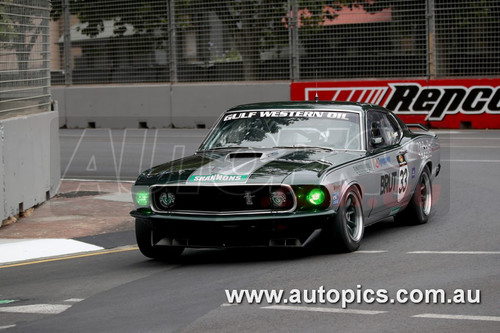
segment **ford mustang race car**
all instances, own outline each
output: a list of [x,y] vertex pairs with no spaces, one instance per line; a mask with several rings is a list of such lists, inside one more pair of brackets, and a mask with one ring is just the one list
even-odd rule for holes
[[143,172],[135,182],[132,191],[135,210],[130,213],[136,220],[136,238],[140,250],[147,258],[170,259],[179,256],[186,247],[228,247],[251,246],[276,247],[304,247],[313,242],[338,251],[356,251],[360,245],[365,227],[392,216],[400,223],[422,224],[428,221],[432,208],[432,182],[440,170],[440,148],[437,136],[427,131],[411,131],[396,115],[378,105],[346,102],[275,102],[251,104],[234,107],[223,113],[195,154],[157,166]]

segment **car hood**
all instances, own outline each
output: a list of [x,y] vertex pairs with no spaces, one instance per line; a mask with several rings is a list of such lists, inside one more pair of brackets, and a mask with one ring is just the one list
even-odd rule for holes
[[213,183],[252,183],[256,184],[269,183],[313,183],[318,182],[322,174],[328,170],[365,156],[365,152],[355,151],[331,151],[319,148],[286,148],[264,149],[250,149],[239,148],[237,149],[225,149],[200,152],[190,156],[162,164],[145,171],[137,178],[136,185],[171,184],[177,183],[186,184]]

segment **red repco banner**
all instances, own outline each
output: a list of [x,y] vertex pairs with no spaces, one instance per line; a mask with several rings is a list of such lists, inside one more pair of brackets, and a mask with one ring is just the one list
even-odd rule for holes
[[308,100],[314,100],[317,93],[319,100],[326,100],[362,102],[377,104],[385,107],[395,112],[405,123],[418,123],[435,128],[481,128],[500,129],[500,78],[493,79],[456,79],[434,80],[392,80],[325,82],[296,82],[291,84],[291,100],[295,101]]

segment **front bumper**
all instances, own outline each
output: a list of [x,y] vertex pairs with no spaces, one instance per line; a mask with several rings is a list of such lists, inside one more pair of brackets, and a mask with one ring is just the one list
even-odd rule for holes
[[288,214],[238,215],[224,216],[157,214],[135,210],[130,214],[137,219],[137,223],[144,223],[153,230],[154,245],[161,246],[206,247],[222,248],[227,247],[302,247],[306,246],[319,236],[322,229],[330,223],[334,215],[333,211],[309,212],[300,212]]

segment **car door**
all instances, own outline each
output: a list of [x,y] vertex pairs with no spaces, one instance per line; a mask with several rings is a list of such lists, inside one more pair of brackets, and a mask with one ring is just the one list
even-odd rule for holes
[[404,162],[405,157],[399,145],[402,133],[398,125],[390,121],[386,112],[375,110],[370,110],[367,116],[368,150],[373,163],[374,177],[377,184],[375,189],[373,189],[373,193],[371,218],[377,219],[397,213],[398,207],[398,199],[401,199],[400,195],[406,193],[408,178],[408,168]]
[[[403,133],[401,128],[393,115],[388,113],[385,116],[388,122],[387,130],[391,132],[389,133],[394,139],[393,143],[395,148],[391,153],[395,155],[395,167],[398,173],[398,186],[393,199],[395,200],[395,207],[391,213],[394,214],[398,212],[404,200],[407,199],[407,195],[411,186],[410,181],[410,172],[409,166],[414,164],[409,161],[408,146],[401,146],[401,142]],[[415,168],[412,168],[414,178]]]

